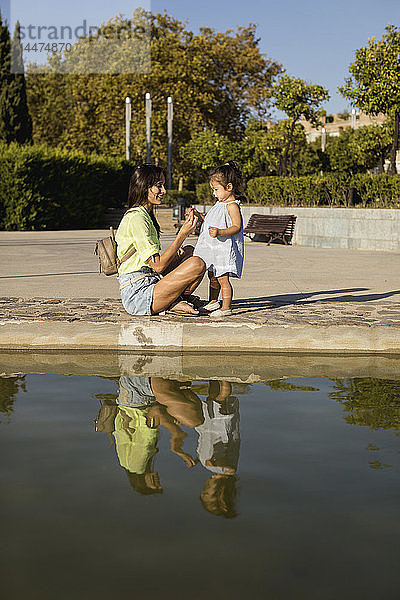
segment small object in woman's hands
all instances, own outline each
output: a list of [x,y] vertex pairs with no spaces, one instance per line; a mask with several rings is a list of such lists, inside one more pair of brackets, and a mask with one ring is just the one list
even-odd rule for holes
[[196,226],[198,219],[195,215],[193,211],[192,211],[187,214],[187,215],[185,220],[180,230],[185,236],[187,236],[193,233],[196,227]]
[[209,229],[209,233],[210,237],[215,238],[219,235],[219,229],[215,227],[211,227],[210,225]]
[[195,215],[196,216],[202,221],[204,221],[204,216],[194,208],[192,208],[193,211]]

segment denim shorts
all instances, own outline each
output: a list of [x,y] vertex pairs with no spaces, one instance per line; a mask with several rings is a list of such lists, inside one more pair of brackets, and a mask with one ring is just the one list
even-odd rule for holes
[[132,315],[151,315],[152,311],[153,289],[156,283],[161,279],[161,275],[149,269],[142,270],[120,275],[118,279],[122,289],[120,290],[122,303],[126,311]]
[[117,400],[117,404],[128,407],[145,408],[155,403],[156,401],[151,386],[150,377],[136,376],[121,376],[119,380],[119,392]]

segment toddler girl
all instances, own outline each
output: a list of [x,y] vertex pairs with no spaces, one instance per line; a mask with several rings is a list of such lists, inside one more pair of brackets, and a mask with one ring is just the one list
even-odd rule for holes
[[[210,174],[209,182],[214,194],[218,201],[206,214],[195,250],[193,255],[202,258],[206,265],[210,281],[209,294],[209,302],[204,308],[211,311],[211,317],[220,318],[232,314],[231,306],[233,294],[233,290],[230,281],[230,276],[241,277],[244,255],[243,224],[238,198],[242,192],[242,179],[238,164],[231,160],[226,163],[213,169]],[[221,290],[222,305],[217,301]],[[197,210],[195,215],[200,216]]]

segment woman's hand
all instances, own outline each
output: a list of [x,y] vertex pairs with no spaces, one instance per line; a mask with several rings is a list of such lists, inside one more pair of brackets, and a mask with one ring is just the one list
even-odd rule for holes
[[156,429],[159,426],[161,422],[162,412],[161,407],[158,405],[152,405],[149,409],[147,414],[146,417],[146,426],[152,429]]
[[215,238],[219,235],[219,229],[215,227],[211,227],[211,226],[208,228],[210,237]]
[[186,236],[187,236],[194,232],[195,229],[198,221],[198,217],[194,213],[193,209],[189,209],[185,220],[180,230],[180,232]]
[[195,215],[196,216],[197,216],[201,223],[202,222],[203,222],[205,217],[204,216],[203,214],[202,214],[194,208],[191,208],[191,211],[192,209]]

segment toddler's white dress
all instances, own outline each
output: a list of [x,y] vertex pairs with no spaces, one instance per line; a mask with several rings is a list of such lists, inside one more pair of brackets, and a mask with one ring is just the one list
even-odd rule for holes
[[198,256],[204,260],[207,269],[213,273],[215,277],[219,277],[227,273],[232,276],[241,278],[244,258],[244,249],[243,226],[239,232],[232,236],[219,236],[212,238],[209,234],[208,227],[215,227],[221,229],[225,229],[232,226],[232,221],[227,208],[228,205],[234,202],[240,207],[240,200],[234,200],[230,202],[224,202],[218,201],[206,214],[194,252],[194,256]]
[[[203,423],[195,428],[199,435],[198,441],[197,452],[200,461],[203,466],[212,472],[222,474],[227,472],[227,467],[237,469],[239,457],[240,441],[239,423],[240,419],[239,414],[239,407],[238,398],[231,398],[231,407],[227,415],[220,412],[221,406],[217,401],[202,401],[203,419]],[[208,460],[211,464],[205,465]]]

